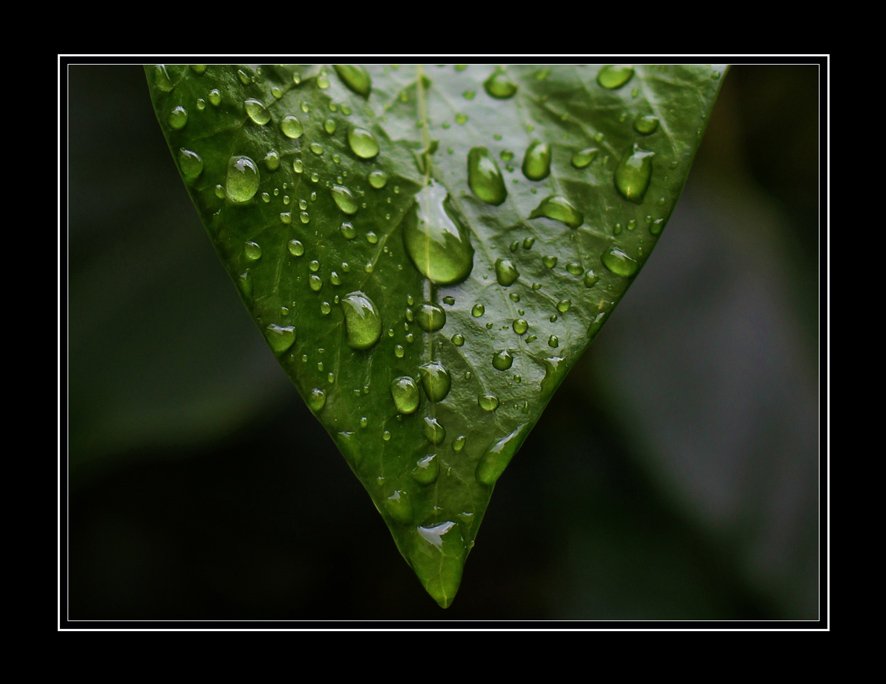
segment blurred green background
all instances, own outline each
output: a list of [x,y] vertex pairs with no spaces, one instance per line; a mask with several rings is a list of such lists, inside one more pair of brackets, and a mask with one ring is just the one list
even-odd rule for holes
[[811,66],[740,66],[730,70],[687,187],[654,255],[590,350],[564,384],[498,486],[454,605],[444,613],[429,599],[398,554],[381,518],[333,445],[291,387],[228,281],[186,195],[153,115],[141,67],[72,65],[69,74],[70,228],[69,236],[70,544],[70,617],[74,619],[358,619],[369,618],[442,619],[814,619],[818,610],[818,70]]

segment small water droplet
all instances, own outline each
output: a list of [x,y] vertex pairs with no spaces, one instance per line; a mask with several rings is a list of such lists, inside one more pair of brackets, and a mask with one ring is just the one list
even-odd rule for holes
[[320,263],[319,261],[315,259],[316,260],[311,260],[309,263],[309,269],[312,273],[316,273],[319,271],[320,267]]
[[483,316],[485,312],[485,306],[481,303],[476,303],[472,308],[471,312],[473,317],[478,318]]
[[403,490],[396,490],[384,500],[384,509],[394,521],[403,524],[410,524],[413,520],[413,509],[407,492]]
[[286,326],[275,324],[271,324],[266,327],[266,338],[274,352],[279,354],[288,350],[293,344],[295,340],[295,327],[290,325]]
[[625,85],[632,77],[634,73],[634,67],[627,65],[605,65],[598,70],[597,81],[599,85],[607,89],[616,89]]
[[456,333],[451,337],[451,341],[454,346],[459,347],[464,346],[465,339],[463,335]]
[[626,199],[635,203],[641,203],[648,188],[652,173],[652,165],[654,152],[642,149],[635,144],[631,152],[622,159],[615,171],[615,185],[620,194]]
[[245,203],[251,200],[258,190],[260,179],[258,167],[250,157],[244,156],[234,156],[229,159],[224,191],[228,198],[235,203]]
[[157,88],[163,92],[169,92],[174,88],[165,65],[161,64],[154,65],[154,83]]
[[450,391],[451,383],[451,378],[449,373],[442,364],[437,361],[433,361],[423,364],[419,369],[423,387],[428,398],[432,401],[438,402],[444,399]]
[[566,270],[572,275],[576,276],[580,276],[583,271],[582,265],[577,262],[569,262],[566,266]]
[[315,292],[319,292],[322,288],[322,279],[315,274],[310,275],[308,280],[310,289]]
[[337,286],[341,285],[341,278],[335,270],[330,273],[330,282],[333,286]]
[[426,485],[431,484],[436,481],[439,475],[439,463],[435,454],[429,454],[418,460],[411,472],[412,478],[420,484]]
[[437,284],[452,284],[463,281],[469,274],[473,265],[473,249],[462,219],[451,205],[445,188],[432,181],[415,195],[414,203],[405,219],[404,238],[406,249],[413,263],[422,275]]
[[598,148],[588,147],[574,153],[571,159],[571,164],[578,169],[583,169],[590,165],[598,153]]
[[548,346],[552,348],[557,348],[559,345],[559,340],[558,336],[554,335],[551,335],[548,340]]
[[593,287],[599,280],[599,276],[592,270],[588,270],[584,276],[584,285],[589,288]]
[[279,215],[280,221],[285,224],[291,224],[292,219],[291,212],[281,212]]
[[604,252],[601,259],[604,265],[610,272],[623,277],[629,277],[634,275],[637,271],[639,267],[638,262],[627,254],[620,248],[612,245],[608,250]]
[[469,185],[474,194],[480,199],[489,204],[499,205],[505,200],[507,193],[501,173],[494,159],[485,147],[474,147],[469,152],[467,160]]
[[444,441],[445,437],[445,429],[435,417],[427,416],[424,419],[424,434],[427,440],[433,444],[438,445]]
[[318,88],[322,90],[329,89],[330,83],[327,73],[325,71],[321,70],[316,79],[317,84]]
[[318,412],[325,406],[326,400],[326,395],[325,391],[319,388],[314,388],[309,393],[307,402],[309,406],[314,412]]
[[347,136],[349,147],[356,156],[362,159],[371,159],[377,156],[380,150],[379,145],[374,135],[369,130],[359,127],[351,127],[348,132]]
[[530,218],[534,218],[543,217],[558,221],[572,228],[577,228],[582,224],[584,219],[582,213],[567,199],[561,195],[552,195],[542,200],[538,207],[530,214]]
[[485,411],[490,412],[495,411],[499,405],[499,398],[493,394],[483,394],[478,397],[478,406]]
[[520,425],[507,435],[494,443],[488,448],[479,461],[475,474],[478,481],[483,485],[492,486],[498,480],[517,451],[525,433],[525,425]]
[[334,68],[337,74],[347,88],[359,95],[366,97],[370,94],[372,82],[369,74],[363,67],[358,65],[336,64]]
[[179,164],[183,177],[188,181],[192,181],[196,179],[202,174],[203,168],[203,161],[199,154],[191,150],[184,148],[180,148],[179,153]]
[[513,356],[509,350],[502,350],[495,353],[492,361],[493,367],[497,370],[504,371],[510,369],[513,363]]
[[299,215],[299,218],[302,224],[308,224],[310,221],[310,216],[308,212],[306,211],[301,211]]
[[390,387],[391,394],[396,408],[399,413],[406,415],[414,413],[418,408],[420,401],[420,396],[418,387],[414,379],[408,376],[401,376],[393,380]]
[[360,291],[354,291],[341,298],[341,304],[344,312],[347,341],[352,348],[361,350],[370,348],[377,343],[381,335],[382,323],[377,309],[373,301],[364,293]]
[[379,239],[377,235],[374,231],[369,231],[366,235],[366,239],[369,244],[377,244]]
[[476,91],[469,89],[464,91],[463,92],[462,94],[465,99],[470,101],[474,99],[476,95]]
[[569,311],[571,307],[571,301],[567,299],[563,299],[565,300],[560,300],[557,304],[557,310],[561,313],[565,313]]
[[517,269],[511,261],[507,259],[498,259],[495,264],[496,279],[499,284],[506,287],[512,285],[519,277],[519,273]]
[[397,358],[403,358],[405,354],[405,350],[403,346],[399,344],[397,344],[394,349],[394,353]]
[[170,113],[168,118],[168,122],[171,128],[176,129],[181,129],[186,125],[188,118],[187,110],[182,106],[180,105],[173,108]]
[[554,256],[544,256],[542,260],[545,267],[549,269],[553,269],[557,265],[558,261],[558,257]]
[[450,306],[455,304],[455,298],[450,295],[445,295],[442,300],[445,304],[450,305]]
[[237,282],[238,286],[242,293],[247,299],[251,297],[252,293],[252,280],[248,269],[239,274]]
[[455,453],[459,453],[463,450],[466,443],[466,435],[460,435],[455,438],[452,444],[452,448]]
[[237,75],[239,79],[243,85],[248,85],[250,82],[250,78],[248,74],[239,68],[237,71]]
[[419,309],[416,315],[417,323],[425,332],[434,332],[441,329],[444,325],[446,321],[446,315],[444,310],[437,305],[426,301]]
[[248,116],[255,124],[263,126],[269,122],[270,118],[270,113],[262,102],[256,99],[251,98],[244,101],[244,107]]
[[525,319],[519,318],[521,319],[515,319],[512,324],[512,328],[515,333],[519,335],[522,335],[526,333],[528,329],[528,323]]
[[214,106],[218,106],[221,102],[222,98],[219,89],[213,89],[209,91],[208,96],[209,103]]
[[339,209],[344,213],[348,215],[353,215],[359,210],[359,204],[357,198],[351,190],[345,186],[336,184],[332,186],[331,193],[334,200]]
[[551,164],[551,146],[547,143],[538,141],[534,141],[527,149],[523,160],[522,169],[524,174],[528,179],[537,181],[545,178],[550,174]]
[[455,116],[455,122],[460,125],[464,125],[469,119],[469,117],[463,113],[457,113]]
[[318,156],[322,155],[324,151],[322,145],[316,142],[313,142],[308,146],[312,153]]
[[326,316],[330,314],[332,309],[331,304],[327,301],[323,301],[320,306],[320,311],[322,315]]
[[327,118],[324,122],[324,129],[327,134],[332,135],[334,134],[337,128],[337,124],[335,120],[331,118]]
[[653,133],[659,128],[659,119],[652,115],[644,115],[636,118],[634,122],[634,128],[636,132],[645,135],[649,135]]
[[379,169],[375,169],[368,174],[368,181],[371,187],[377,189],[381,189],[385,187],[388,181],[388,174],[384,171]]
[[494,71],[484,82],[484,88],[490,96],[499,99],[507,99],[513,96],[517,91],[517,85],[512,81],[504,70],[500,68]]
[[291,139],[298,139],[303,135],[304,131],[303,125],[297,117],[292,115],[287,115],[282,120],[280,124],[281,130],[285,136]]
[[528,237],[523,240],[522,245],[525,250],[530,250],[533,246],[535,241],[535,237]]

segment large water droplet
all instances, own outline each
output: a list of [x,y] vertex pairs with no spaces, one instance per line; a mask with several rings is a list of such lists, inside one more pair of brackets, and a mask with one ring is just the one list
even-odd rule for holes
[[549,144],[544,142],[535,141],[528,147],[523,159],[522,169],[525,176],[531,180],[541,180],[545,178],[550,174],[551,164],[551,148]]
[[413,205],[405,219],[404,240],[407,252],[416,267],[422,275],[437,284],[452,284],[463,281],[470,273],[473,265],[473,249],[464,223],[450,203],[445,188],[432,182],[415,195]]
[[625,85],[633,77],[634,69],[632,66],[624,65],[604,65],[598,72],[597,80],[598,84],[607,89],[616,89]]
[[357,349],[368,349],[377,343],[381,335],[382,323],[377,308],[371,299],[364,293],[360,291],[354,291],[341,298],[341,303],[344,313],[347,341],[350,347]]
[[639,267],[638,262],[627,254],[619,247],[611,246],[602,256],[602,261],[608,270],[617,275],[625,277],[633,276],[637,271]]
[[370,93],[372,84],[370,75],[363,67],[358,65],[337,64],[333,67],[344,85],[354,92],[366,98]]
[[429,302],[427,302],[421,305],[416,315],[416,319],[420,327],[427,332],[434,332],[441,329],[445,325],[446,319],[445,311],[439,306]]
[[520,425],[507,435],[491,445],[482,456],[476,470],[476,478],[481,484],[492,486],[499,479],[521,444],[525,430],[525,425]]
[[587,168],[598,154],[598,148],[588,147],[574,153],[571,159],[571,163],[575,168],[580,169]]
[[384,500],[384,507],[388,514],[397,522],[403,524],[408,524],[412,522],[413,516],[413,509],[407,492],[403,490],[396,490]]
[[513,263],[507,259],[498,259],[495,264],[495,269],[497,281],[501,286],[511,286],[519,277],[519,272]]
[[498,370],[503,371],[510,369],[513,363],[513,356],[509,350],[502,350],[494,353],[492,363],[494,368]]
[[203,170],[203,161],[199,154],[191,150],[184,148],[180,148],[179,153],[179,161],[181,172],[186,181],[193,181],[201,175]]
[[255,123],[262,126],[268,123],[270,119],[270,113],[262,102],[256,99],[251,98],[244,101],[244,106],[245,110],[250,119]]
[[351,127],[348,132],[348,143],[353,153],[361,159],[371,159],[378,155],[380,150],[379,145],[375,137],[369,130],[359,127]]
[[416,465],[411,472],[413,479],[417,482],[424,485],[431,484],[436,481],[439,475],[439,462],[435,454],[429,454],[417,461]]
[[326,400],[326,395],[325,391],[319,388],[315,388],[310,391],[307,401],[310,408],[315,412],[320,411],[325,406]]
[[444,441],[445,437],[445,430],[444,428],[435,417],[427,416],[424,419],[424,434],[427,440],[433,444],[438,445]]
[[542,200],[538,207],[530,214],[530,218],[534,218],[543,217],[558,221],[572,228],[578,228],[583,222],[583,215],[570,201],[561,195],[552,195]]
[[443,365],[435,360],[424,364],[419,367],[422,383],[425,392],[429,399],[436,402],[443,400],[449,392],[451,385],[451,378],[449,373]]
[[245,203],[251,200],[258,190],[260,179],[259,171],[255,162],[249,156],[234,156],[229,159],[225,185],[226,196],[234,203]]
[[631,152],[622,159],[615,171],[615,180],[616,188],[623,197],[632,202],[641,203],[648,188],[651,177],[654,152],[642,149],[635,144]]
[[390,389],[393,400],[398,412],[402,414],[411,414],[415,412],[419,406],[420,396],[418,387],[413,378],[408,376],[401,376],[393,380],[391,384]]
[[287,115],[282,120],[280,124],[281,130],[285,136],[291,139],[298,139],[303,135],[304,131],[303,125],[298,118],[292,115]]
[[179,105],[173,108],[170,113],[168,119],[169,126],[175,129],[180,129],[184,127],[188,120],[188,112],[184,107]]
[[468,179],[470,188],[478,198],[490,204],[499,205],[505,200],[507,193],[501,173],[495,161],[485,147],[475,147],[470,150],[468,156]]
[[279,354],[288,350],[293,344],[295,340],[295,329],[293,325],[286,326],[275,324],[271,324],[266,327],[266,337],[273,351]]
[[487,93],[491,96],[498,99],[506,99],[511,97],[517,92],[517,85],[511,80],[503,69],[496,69],[484,82],[484,87]]
[[357,198],[351,190],[345,186],[336,184],[332,186],[331,193],[334,200],[339,209],[346,214],[351,215],[355,214],[359,208],[359,204]]
[[464,539],[456,522],[446,521],[440,523],[417,527],[415,539],[410,556],[411,565],[428,593],[441,607],[446,608],[451,604],[460,584],[466,551]]

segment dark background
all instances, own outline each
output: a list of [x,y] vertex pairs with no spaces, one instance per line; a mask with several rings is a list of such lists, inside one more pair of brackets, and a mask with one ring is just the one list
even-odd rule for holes
[[454,618],[685,619],[812,619],[818,615],[818,70],[814,67],[735,67],[729,72],[687,187],[655,253],[595,343],[565,382],[498,486],[454,605],[444,613],[425,593],[397,552],[370,500],[277,365],[220,266],[186,195],[153,114],[140,67],[74,65],[69,72],[70,230],[69,237],[70,617],[74,619]]

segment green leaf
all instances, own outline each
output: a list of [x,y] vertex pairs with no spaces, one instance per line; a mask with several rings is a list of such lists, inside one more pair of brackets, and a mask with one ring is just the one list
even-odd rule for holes
[[156,112],[178,166],[218,253],[274,353],[371,496],[401,552],[431,596],[444,608],[452,601],[493,489],[563,378],[593,338],[651,252],[681,190],[720,83],[722,67],[700,66],[365,66],[166,66],[149,66],[147,74]]

